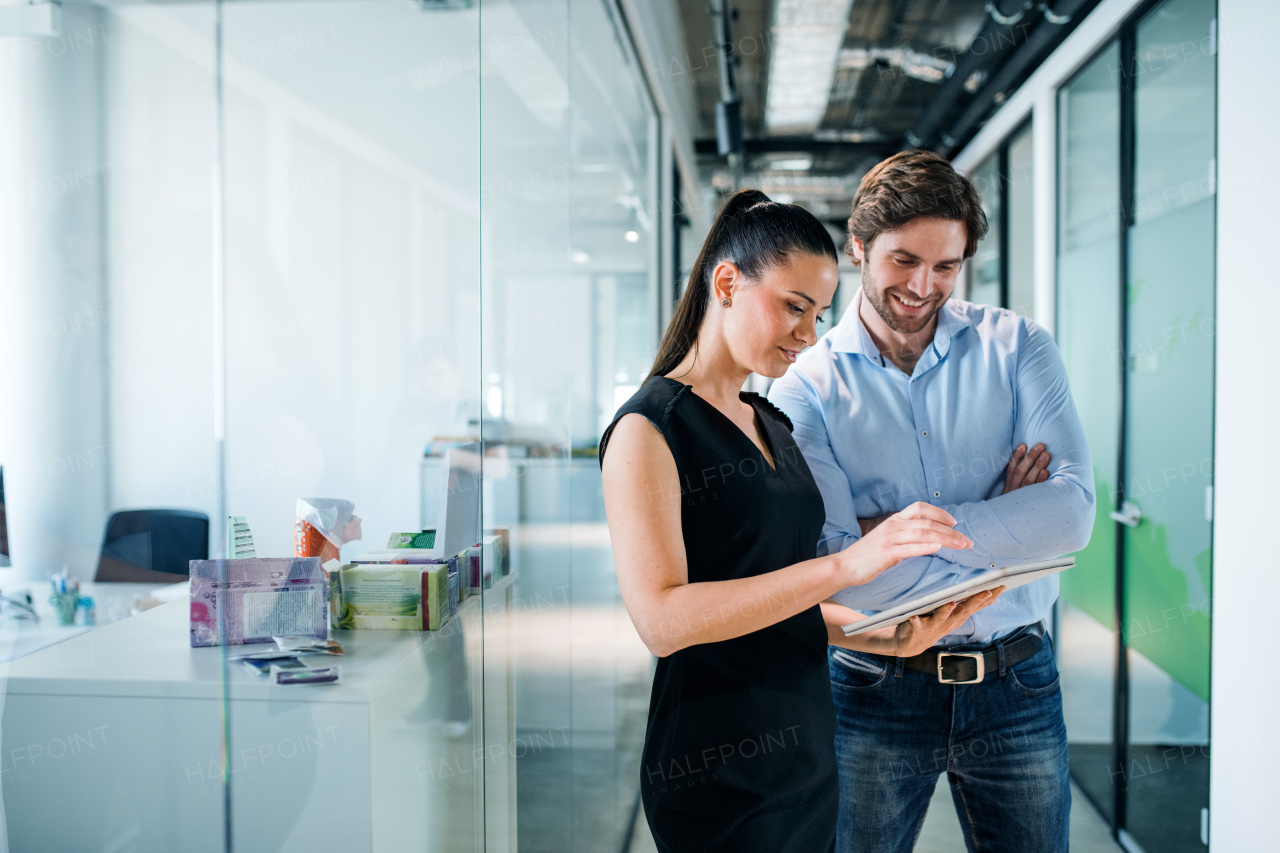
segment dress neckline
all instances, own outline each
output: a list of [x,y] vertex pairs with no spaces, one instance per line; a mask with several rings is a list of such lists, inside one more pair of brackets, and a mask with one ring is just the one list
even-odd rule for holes
[[722,419],[744,440],[748,443],[763,463],[768,472],[776,475],[778,471],[778,456],[774,443],[769,436],[765,418],[761,414],[760,408],[754,401],[759,396],[752,392],[739,392],[739,399],[749,405],[752,409],[757,430],[762,441],[768,450],[767,456],[750,436],[735,422],[717,407],[696,393],[691,385],[669,377],[660,375],[656,377],[680,386],[686,390],[688,394],[697,399],[717,416]]

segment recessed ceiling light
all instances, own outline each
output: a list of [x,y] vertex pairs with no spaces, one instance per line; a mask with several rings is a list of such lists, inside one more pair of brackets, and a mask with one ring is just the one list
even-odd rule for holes
[[591,256],[585,251],[578,250],[572,253],[571,258],[572,261],[579,264],[585,264],[591,261]]
[[774,170],[781,170],[804,171],[809,170],[812,166],[814,158],[810,155],[802,155],[776,159],[768,161],[768,168]]
[[807,133],[817,129],[825,112],[836,70],[837,60],[848,26],[852,0],[776,0],[771,31],[773,38],[769,63],[765,116],[765,125],[771,133]]
[[634,230],[629,230],[625,232],[624,237],[628,243],[637,243],[640,239],[640,234]]

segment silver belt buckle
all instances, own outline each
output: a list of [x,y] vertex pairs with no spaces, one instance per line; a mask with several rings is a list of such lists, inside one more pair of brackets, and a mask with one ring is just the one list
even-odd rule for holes
[[[964,652],[960,653],[948,652],[939,652],[937,659],[937,674],[939,682],[945,684],[969,684],[981,682],[985,676],[985,658],[983,652]],[[954,680],[946,678],[943,673],[944,657],[967,658],[973,659],[976,663],[976,677],[969,680]]]

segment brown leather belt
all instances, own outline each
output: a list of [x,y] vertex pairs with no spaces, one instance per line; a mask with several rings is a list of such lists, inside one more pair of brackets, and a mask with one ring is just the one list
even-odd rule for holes
[[982,682],[987,673],[999,672],[1001,667],[999,645],[1004,646],[1003,665],[1006,669],[1024,661],[1035,655],[1042,646],[1045,627],[1042,622],[1026,626],[995,643],[975,649],[955,647],[958,651],[934,648],[915,656],[902,659],[905,668],[935,675],[942,684],[972,684]]

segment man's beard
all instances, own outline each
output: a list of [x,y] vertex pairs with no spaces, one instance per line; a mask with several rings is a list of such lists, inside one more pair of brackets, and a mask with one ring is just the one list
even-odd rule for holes
[[877,313],[891,330],[900,334],[913,334],[922,330],[930,323],[946,299],[937,300],[931,311],[917,319],[901,317],[894,312],[888,302],[889,297],[876,287],[874,279],[871,275],[868,262],[863,262],[862,287],[864,294]]

